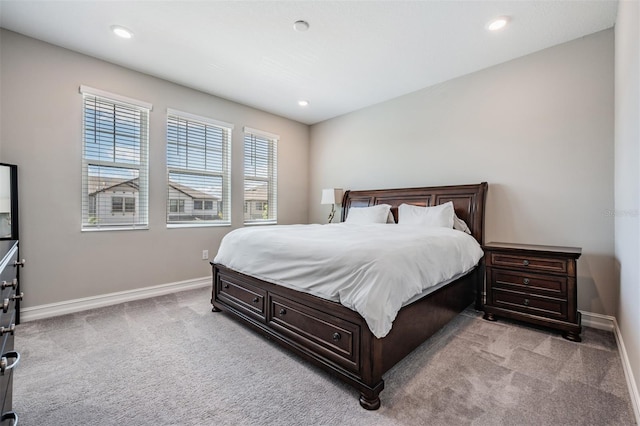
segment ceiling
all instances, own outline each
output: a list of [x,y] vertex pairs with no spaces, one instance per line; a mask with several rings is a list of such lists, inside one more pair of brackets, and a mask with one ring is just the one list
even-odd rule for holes
[[[616,21],[617,1],[600,0],[574,1],[320,1],[52,1],[0,0],[0,26],[19,33],[307,124],[312,124],[334,117],[561,43],[612,27]],[[486,22],[497,16],[510,16],[510,24],[503,30],[491,33],[485,29]],[[109,28],[119,24],[131,30],[135,36],[128,40],[116,37]],[[304,19],[311,26],[307,32],[293,30],[293,22]],[[309,106],[298,106],[298,100],[308,100]]]

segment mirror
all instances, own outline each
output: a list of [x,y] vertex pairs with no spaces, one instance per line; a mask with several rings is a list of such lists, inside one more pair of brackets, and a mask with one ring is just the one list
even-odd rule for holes
[[0,239],[18,239],[18,210],[17,187],[17,166],[8,164],[0,163]]

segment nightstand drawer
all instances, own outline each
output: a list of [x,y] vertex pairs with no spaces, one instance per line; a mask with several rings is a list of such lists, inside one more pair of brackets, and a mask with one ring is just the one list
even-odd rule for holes
[[513,271],[498,269],[492,269],[490,277],[493,289],[504,287],[523,292],[550,296],[562,299],[567,299],[567,278],[562,276],[523,273]]
[[490,262],[492,266],[498,266],[516,268],[523,270],[528,270],[559,273],[566,274],[568,270],[567,261],[563,259],[533,256],[496,253],[491,253]]
[[516,309],[521,312],[526,312],[537,315],[543,315],[546,317],[561,319],[566,319],[567,315],[567,305],[566,300],[563,300],[520,292],[499,288],[494,288],[492,294],[492,305],[508,309]]

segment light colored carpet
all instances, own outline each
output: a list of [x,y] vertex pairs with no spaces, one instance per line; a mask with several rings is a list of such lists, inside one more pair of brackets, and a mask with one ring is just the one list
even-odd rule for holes
[[568,342],[555,333],[505,321],[488,322],[469,308],[385,375],[385,389],[381,394],[382,406],[377,412],[360,409],[357,392],[221,313],[211,313],[209,289],[200,289],[18,325],[15,346],[23,355],[14,380],[14,409],[19,413],[21,425],[403,425],[635,425],[619,354],[613,334],[586,328],[582,343]]

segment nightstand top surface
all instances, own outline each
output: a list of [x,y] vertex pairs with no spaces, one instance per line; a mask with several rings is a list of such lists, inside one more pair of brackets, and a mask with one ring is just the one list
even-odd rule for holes
[[581,248],[577,247],[550,246],[544,245],[522,244],[516,243],[490,242],[483,246],[483,249],[491,250],[494,249],[499,249],[519,251],[524,251],[554,253],[558,253],[572,255],[578,258],[581,254]]

